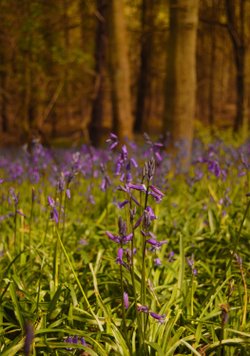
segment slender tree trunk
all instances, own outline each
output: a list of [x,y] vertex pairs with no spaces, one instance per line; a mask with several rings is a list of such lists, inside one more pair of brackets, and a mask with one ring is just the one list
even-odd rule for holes
[[184,171],[188,169],[190,163],[191,157],[193,133],[193,125],[195,113],[196,87],[196,39],[198,16],[198,0],[170,0],[170,29],[168,51],[168,58],[165,96],[166,94],[166,104],[164,122],[164,128],[166,133],[170,133],[173,146],[177,141],[181,142],[183,150],[182,167],[179,168]]
[[0,105],[1,109],[0,113],[1,119],[1,129],[4,133],[8,132],[8,125],[7,106],[7,65],[4,53],[5,50],[6,52],[6,48],[4,48],[3,53],[0,53],[0,66],[2,69],[0,72],[0,91],[1,95],[0,100]]
[[110,98],[108,98],[107,57],[107,0],[97,0],[97,12],[98,10],[96,37],[95,60],[95,69],[96,75],[95,79],[93,104],[92,108],[91,119],[89,127],[89,133],[91,141],[93,145],[98,146],[103,143],[108,134],[107,129],[105,116],[108,115],[108,102]]
[[[211,22],[210,29],[210,37],[211,45],[210,49],[211,53],[210,54],[210,65],[209,86],[209,95],[208,99],[209,103],[209,120],[210,128],[212,135],[214,132],[214,127],[215,121],[214,123],[215,111],[215,104],[214,100],[215,88],[215,75],[216,55],[216,31],[213,24]],[[212,18],[216,17],[215,16],[215,12],[216,10],[214,0],[213,0],[212,9]]]
[[131,108],[130,79],[130,72],[128,56],[128,44],[125,21],[124,14],[124,0],[108,0],[110,14],[109,17],[110,22],[109,25],[109,44],[110,66],[110,72],[112,96],[113,120],[113,127],[114,131],[121,139],[128,138],[132,139],[133,133],[133,120]]
[[244,138],[248,138],[249,120],[248,116],[249,114],[249,102],[250,80],[250,29],[250,0],[242,0],[238,3],[231,0],[225,0],[226,11],[227,13],[228,30],[233,45],[236,69],[236,80],[237,102],[237,111],[234,124],[234,132],[241,132],[241,136]]
[[72,118],[70,104],[71,91],[70,84],[70,76],[69,59],[70,43],[69,22],[68,9],[69,5],[69,1],[67,0],[63,0],[63,14],[62,18],[63,22],[63,37],[65,55],[66,61],[64,71],[64,98],[65,112],[66,120],[69,122]]
[[151,95],[152,89],[152,69],[151,69],[153,53],[154,21],[154,8],[155,0],[142,0],[142,34],[141,43],[140,64],[140,68],[138,84],[138,88],[136,108],[136,114],[134,126],[134,130],[139,133],[143,131],[149,131],[149,120],[151,115],[150,104],[152,99]]

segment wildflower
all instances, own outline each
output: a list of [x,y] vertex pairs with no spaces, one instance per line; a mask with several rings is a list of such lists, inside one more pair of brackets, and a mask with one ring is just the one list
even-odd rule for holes
[[119,236],[115,235],[108,231],[106,231],[106,234],[109,238],[110,239],[115,242],[121,244],[125,244],[130,241],[132,240],[133,235],[132,233],[128,234],[127,235],[125,230],[125,234],[120,234]]
[[150,194],[154,197],[157,202],[161,201],[164,196],[164,195],[158,188],[153,185],[151,185],[149,186],[150,190],[150,193],[148,194]]
[[193,254],[191,257],[187,257],[186,260],[188,264],[192,271],[193,276],[195,276],[199,273],[198,272],[194,265],[194,259]]
[[154,265],[156,266],[160,266],[162,264],[160,258],[155,258],[154,261]]
[[1,185],[4,181],[4,179],[0,178],[0,183]]
[[137,305],[137,310],[140,312],[148,313],[149,311],[149,310],[148,306],[141,305]]
[[124,292],[123,295],[123,301],[125,309],[128,309],[129,307],[129,302],[128,293]]
[[60,192],[64,191],[66,183],[65,181],[65,177],[64,172],[61,172],[58,182],[58,188]]
[[69,200],[71,197],[71,193],[70,189],[66,189],[66,195]]
[[15,206],[17,207],[17,206],[19,202],[19,194],[16,194],[14,188],[10,188],[9,190],[10,196],[13,201]]
[[149,206],[147,206],[145,210],[146,210],[151,221],[156,219],[156,215],[154,213],[153,209]]
[[107,142],[109,146],[109,148],[111,151],[118,145],[118,139],[117,135],[113,134],[115,133],[110,133],[110,135],[109,139],[106,140],[106,144]]
[[59,221],[59,216],[54,199],[52,197],[48,196],[48,203],[49,205],[52,209],[50,215],[52,220],[54,220],[57,224]]
[[234,256],[236,259],[236,261],[241,268],[242,266],[242,258],[236,253],[235,252]]
[[122,257],[123,259],[123,248],[119,248],[118,251],[116,261],[117,264],[123,265],[124,263]]
[[117,243],[121,243],[120,242],[119,236],[115,235],[108,231],[106,231],[106,234],[109,238],[110,239],[115,242]]
[[118,203],[117,204],[120,209],[122,209],[125,205],[129,203],[129,200],[125,200],[125,201]]
[[[87,345],[85,340],[82,336],[80,339],[77,335],[73,336],[69,336],[65,339],[64,340],[65,343],[74,344],[79,344],[79,343],[84,346],[86,346]],[[73,349],[71,348],[67,348],[67,350],[71,351]]]
[[138,184],[128,183],[127,186],[128,188],[144,192],[146,192],[146,190],[147,190],[145,185],[143,184]]
[[105,174],[102,180],[101,185],[101,187],[100,185],[101,190],[105,192],[107,189],[111,184],[110,178],[106,175]]
[[168,260],[169,262],[173,262],[174,260],[174,252],[172,251],[170,251],[168,255]]
[[153,312],[149,312],[150,316],[157,320],[159,323],[163,323],[165,320],[166,316],[165,314],[161,315]]
[[163,244],[167,243],[167,240],[162,241],[158,241],[153,238],[151,238],[145,241],[154,247],[154,248],[159,249]]

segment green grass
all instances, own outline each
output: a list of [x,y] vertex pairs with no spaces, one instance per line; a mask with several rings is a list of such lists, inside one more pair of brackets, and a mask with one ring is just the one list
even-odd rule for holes
[[[144,248],[145,238],[140,234],[141,227],[133,231],[134,242],[129,242],[123,249],[137,247],[137,253],[133,256],[132,269],[116,264],[117,245],[106,236],[106,230],[118,235],[117,223],[120,215],[127,223],[128,232],[132,232],[133,225],[144,209],[137,207],[136,217],[131,224],[130,209],[137,205],[132,201],[121,210],[112,202],[126,199],[126,194],[115,189],[121,183],[118,178],[112,177],[112,185],[103,193],[99,188],[101,177],[88,179],[79,173],[70,184],[71,198],[67,198],[64,190],[61,195],[49,180],[49,172],[34,186],[27,179],[20,183],[6,181],[0,185],[2,199],[0,214],[14,213],[10,217],[3,220],[0,225],[0,249],[2,253],[0,259],[0,354],[6,356],[24,354],[24,345],[27,338],[27,322],[33,326],[34,334],[30,347],[30,355],[84,355],[112,355],[250,355],[249,290],[250,282],[249,217],[248,176],[238,177],[237,167],[231,166],[225,181],[208,173],[206,167],[202,167],[204,174],[202,179],[191,185],[187,184],[187,176],[166,172],[164,179],[168,187],[162,188],[165,195],[161,202],[157,204],[150,195],[146,204],[153,208],[157,219],[150,222],[149,230],[156,235],[158,241],[169,240],[154,252]],[[62,206],[65,214],[57,224],[50,217],[51,210],[47,202],[48,194],[54,198],[60,211]],[[165,316],[163,322],[159,322],[147,313],[138,312],[137,307],[140,303],[147,305],[150,311]],[[66,337],[74,335],[85,339],[87,345],[65,343]],[[18,207],[7,199],[11,186],[19,196]],[[91,205],[86,196],[91,181],[95,205]],[[129,294],[129,309],[124,308],[122,296],[124,290]],[[219,200],[227,194],[232,202],[224,207]],[[138,192],[133,193],[139,201],[145,198]],[[153,260],[160,257],[161,265],[156,266]],[[193,258],[193,266],[189,265],[187,259]],[[170,251],[174,251],[173,259],[169,260]],[[108,173],[112,176],[111,159]],[[32,188],[36,197],[32,204]]]

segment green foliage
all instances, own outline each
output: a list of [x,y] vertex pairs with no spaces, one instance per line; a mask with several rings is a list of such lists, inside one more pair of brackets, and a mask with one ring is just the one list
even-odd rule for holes
[[[134,282],[127,268],[122,268],[122,280],[116,260],[117,246],[105,236],[106,230],[117,231],[116,225],[120,212],[113,203],[115,191],[114,186],[119,184],[115,177],[112,186],[104,192],[99,189],[100,181],[97,177],[92,190],[96,205],[91,205],[86,198],[90,181],[85,176],[76,176],[71,187],[71,197],[69,201],[63,191],[62,196],[51,187],[46,172],[35,188],[36,198],[32,208],[31,197],[32,186],[26,181],[15,186],[20,195],[17,209],[25,214],[17,214],[16,221],[11,217],[2,221],[0,227],[2,239],[0,246],[2,253],[0,259],[0,333],[1,355],[12,355],[21,354],[25,343],[27,321],[34,327],[34,338],[31,345],[34,354],[66,355],[70,353],[80,356],[84,350],[88,355],[138,355],[141,351],[138,333],[143,319],[136,314],[136,305],[144,293],[144,299],[150,310],[166,316],[163,323],[147,316],[144,320],[144,345],[149,355],[220,355],[223,351],[227,355],[248,354],[250,337],[249,312],[249,251],[248,247],[249,215],[249,201],[245,197],[248,176],[238,177],[236,168],[232,166],[226,180],[220,180],[205,171],[203,178],[193,184],[187,184],[186,177],[168,172],[166,176],[169,185],[161,204],[155,204],[154,210],[158,218],[152,222],[152,229],[158,240],[169,240],[159,250],[152,252],[145,250],[144,272],[146,284],[142,284],[142,273],[139,254],[134,256]],[[50,194],[63,208],[66,217],[57,224],[51,220],[47,199]],[[13,204],[3,198],[0,210],[3,215],[13,210]],[[121,291],[122,283],[129,296],[130,306],[124,311]],[[71,335],[84,338],[87,344],[72,344],[64,341]],[[223,207],[219,201],[226,191],[233,203]],[[7,181],[0,185],[2,197],[8,192],[12,184]],[[141,248],[142,237],[136,230],[137,248]],[[153,261],[156,256],[163,262],[160,266],[154,265]],[[129,211],[126,207],[123,213],[125,219]],[[117,192],[116,199],[121,200],[121,192]],[[173,258],[168,254],[174,250]],[[191,170],[189,178],[194,176]]]

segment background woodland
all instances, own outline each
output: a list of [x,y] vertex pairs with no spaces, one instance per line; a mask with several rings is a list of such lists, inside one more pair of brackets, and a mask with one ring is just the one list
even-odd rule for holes
[[0,134],[2,143],[24,143],[31,137],[38,134],[48,141],[69,139],[73,143],[89,142],[99,146],[111,130],[120,136],[132,138],[135,133],[164,134],[170,132],[175,139],[192,139],[195,121],[210,127],[213,133],[218,128],[230,128],[248,137],[249,108],[250,48],[249,44],[250,28],[250,0],[244,0],[95,0],[0,0]]

